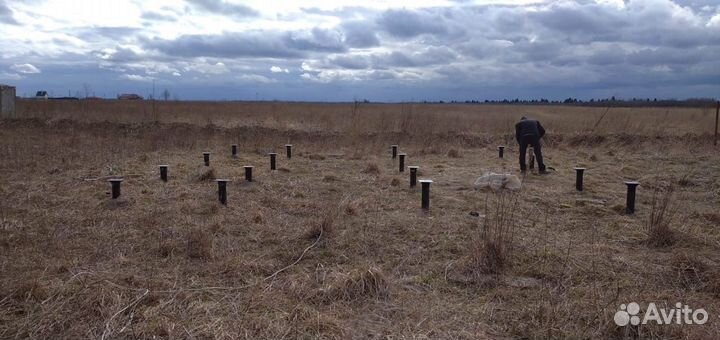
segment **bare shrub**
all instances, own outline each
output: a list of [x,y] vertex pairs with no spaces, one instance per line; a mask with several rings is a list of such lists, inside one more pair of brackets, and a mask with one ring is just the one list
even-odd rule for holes
[[468,264],[468,269],[473,276],[477,277],[483,274],[499,274],[510,265],[510,260],[512,256],[516,212],[518,207],[518,197],[516,193],[508,192],[501,192],[494,195],[492,205],[488,207],[488,200],[486,197],[485,210],[485,216],[481,230],[471,250],[470,261]]
[[396,178],[393,178],[390,183],[391,186],[396,186],[400,185],[400,180]]
[[666,186],[657,186],[653,193],[651,210],[646,228],[646,231],[648,236],[647,243],[652,246],[659,247],[669,246],[675,243],[677,236],[671,227],[671,223],[675,213],[673,205],[673,199],[674,187],[671,183]]

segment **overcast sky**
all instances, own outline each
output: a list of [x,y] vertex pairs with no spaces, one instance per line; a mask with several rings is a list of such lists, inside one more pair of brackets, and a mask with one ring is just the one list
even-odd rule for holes
[[419,0],[413,1],[185,0],[149,1],[109,0],[0,0],[0,83],[16,85],[20,96],[44,89],[56,97],[88,93],[111,98],[120,93],[151,94],[154,81],[157,96],[165,89],[180,99],[236,99],[348,101],[359,98],[380,101],[527,98],[657,97],[662,98],[720,97],[720,0],[596,0],[562,1],[502,0],[467,1]]

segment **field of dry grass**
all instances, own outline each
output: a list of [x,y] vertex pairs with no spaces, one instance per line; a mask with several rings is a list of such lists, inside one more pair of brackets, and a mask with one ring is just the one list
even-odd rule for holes
[[[215,103],[159,103],[154,118],[148,111],[149,103],[110,103],[19,103],[18,110],[33,119],[0,122],[0,338],[195,339],[321,338],[446,339],[525,338],[638,338],[711,339],[720,336],[720,178],[720,155],[709,139],[715,114],[709,109],[611,109],[595,130],[590,132],[604,109],[542,106],[390,105],[370,104],[354,109],[351,104]],[[526,175],[520,193],[476,191],[471,183],[486,171],[518,173],[512,123],[523,113],[541,119],[548,130],[545,151],[546,163],[557,170],[550,176]],[[706,309],[711,319],[704,325],[652,325],[617,327],[612,319],[620,304],[634,302],[672,306],[677,302]],[[407,165],[420,165],[420,178],[433,179],[430,211],[420,210],[420,190],[408,188],[408,173],[401,174],[388,152],[392,143],[408,154]],[[636,215],[624,214],[625,180],[640,180]],[[229,179],[227,207],[218,203],[214,177]],[[120,199],[110,200],[107,178],[124,177]],[[586,166],[585,191],[576,192],[574,166]],[[242,165],[255,165],[254,183],[244,182]],[[278,151],[278,170],[270,172],[267,152]],[[158,179],[158,164],[169,164],[169,183]],[[293,159],[284,158],[283,144],[294,144]],[[202,151],[212,151],[210,168],[202,166]],[[504,160],[497,157],[496,145],[507,144]],[[239,158],[230,157],[230,144],[239,143]]]

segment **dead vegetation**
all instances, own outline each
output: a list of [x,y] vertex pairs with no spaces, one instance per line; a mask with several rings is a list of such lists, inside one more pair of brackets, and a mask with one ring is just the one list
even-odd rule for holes
[[213,255],[213,235],[208,232],[208,231],[197,228],[196,229],[192,229],[188,235],[187,244],[187,254],[190,258],[207,259],[212,259]]
[[671,184],[656,187],[652,195],[651,208],[646,228],[647,235],[647,243],[652,246],[659,247],[671,246],[675,243],[678,237],[677,233],[671,226],[676,211],[673,205],[674,186]]
[[[0,330],[2,339],[138,339],[425,338],[458,339],[517,338],[599,339],[651,334],[655,338],[716,338],[720,331],[715,322],[691,327],[622,328],[612,321],[621,302],[672,304],[680,301],[718,316],[720,301],[720,232],[715,228],[720,201],[717,151],[707,143],[706,122],[687,122],[687,108],[667,117],[678,126],[679,136],[655,136],[652,128],[636,130],[636,122],[652,118],[652,109],[609,113],[593,136],[578,136],[597,111],[583,108],[539,106],[531,108],[551,134],[544,152],[557,171],[549,176],[526,175],[521,194],[487,194],[469,190],[471,182],[485,171],[517,173],[515,156],[498,159],[495,145],[506,144],[518,106],[404,106],[363,104],[349,121],[347,106],[218,104],[211,110],[202,104],[188,103],[188,114],[178,107],[170,123],[144,124],[137,110],[73,117],[83,122],[61,120],[70,111],[58,106],[41,120],[0,121]],[[398,143],[424,178],[433,179],[430,211],[421,212],[419,188],[408,188],[408,172],[400,173],[388,154],[388,145]],[[624,215],[625,179],[632,177],[641,181],[635,215]],[[290,141],[294,142],[297,157],[277,159],[283,171],[270,171],[266,153]],[[584,192],[575,192],[573,165],[589,162]],[[107,176],[124,176],[121,200],[109,200]],[[227,207],[217,203],[216,176],[229,178]],[[165,184],[158,179],[156,164],[170,164],[170,180]],[[254,183],[244,183],[242,165],[254,165]],[[213,151],[212,167],[202,166],[201,151]],[[655,178],[673,178],[672,196]],[[239,157],[230,157],[230,143],[240,144]],[[632,112],[629,125],[617,118]],[[103,117],[125,123],[98,122]],[[669,229],[676,243],[666,242]],[[189,111],[207,114],[208,121]],[[450,154],[455,148],[462,161]]]
[[470,258],[466,268],[473,277],[480,277],[486,274],[500,274],[511,265],[513,253],[513,242],[518,204],[517,194],[502,191],[496,194],[487,194],[485,201],[485,213],[480,224],[479,229],[470,251]]
[[216,176],[215,171],[213,167],[199,167],[196,171],[194,175],[192,176],[192,180],[199,182],[208,181],[212,181],[216,179]]
[[336,273],[329,286],[322,289],[322,298],[325,303],[338,300],[349,301],[361,301],[367,299],[384,299],[389,297],[390,293],[390,284],[380,269],[376,267],[366,267],[366,268],[354,270],[348,273]]
[[459,151],[458,150],[453,148],[453,149],[448,150],[447,155],[448,157],[453,158],[458,158],[462,157]]
[[365,167],[362,172],[366,174],[377,175],[378,175],[381,173],[380,168],[377,163],[368,163]]

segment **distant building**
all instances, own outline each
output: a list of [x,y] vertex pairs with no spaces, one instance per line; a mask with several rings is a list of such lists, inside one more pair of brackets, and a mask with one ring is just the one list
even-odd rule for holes
[[145,99],[141,96],[136,94],[121,94],[116,97],[120,100],[141,100]]
[[16,88],[12,86],[4,85],[0,84],[0,118],[17,118],[16,113],[15,105],[16,95]]
[[48,95],[47,91],[37,91],[35,97],[35,99],[42,99],[46,100],[48,99]]

